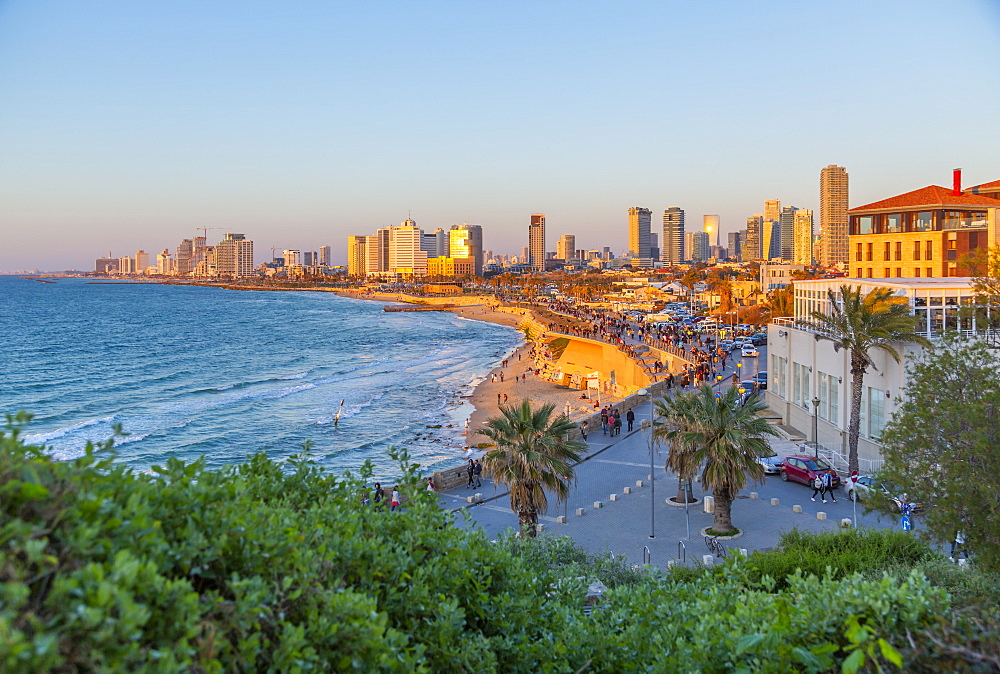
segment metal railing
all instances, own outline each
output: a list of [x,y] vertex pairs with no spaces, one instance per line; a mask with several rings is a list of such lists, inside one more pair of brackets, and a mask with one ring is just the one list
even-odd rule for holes
[[679,560],[680,560],[682,564],[686,564],[686,546],[683,541],[678,541],[678,552],[677,556]]
[[[834,448],[821,444],[817,446],[810,442],[800,444],[803,454],[813,454],[824,460],[840,473],[849,475],[849,459],[847,455],[841,452],[839,448]],[[863,474],[876,472],[881,469],[884,464],[884,459],[871,459],[858,457],[859,473]]]
[[651,552],[648,546],[643,546],[643,565],[647,565],[651,564]]

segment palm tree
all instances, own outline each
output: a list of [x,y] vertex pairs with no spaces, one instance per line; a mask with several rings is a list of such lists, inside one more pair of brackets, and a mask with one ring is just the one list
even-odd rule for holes
[[559,502],[565,501],[569,493],[568,482],[576,476],[572,465],[579,462],[586,445],[579,441],[565,439],[577,428],[564,414],[551,419],[555,405],[549,404],[533,409],[529,400],[525,399],[518,405],[500,407],[501,415],[486,420],[486,428],[479,432],[493,441],[497,447],[484,456],[482,462],[484,473],[509,489],[511,509],[518,515],[521,532],[534,538],[539,513],[546,511],[548,504],[546,490],[554,492]]
[[812,320],[799,321],[801,326],[815,330],[817,338],[833,341],[835,350],[844,349],[850,352],[852,383],[848,451],[849,470],[858,471],[858,442],[860,430],[860,416],[864,377],[869,366],[874,364],[870,353],[877,349],[885,351],[899,364],[902,357],[894,344],[910,342],[929,348],[931,344],[925,337],[916,333],[916,319],[911,315],[906,301],[893,295],[890,288],[876,288],[862,297],[860,286],[855,287],[845,284],[840,287],[840,301],[833,290],[827,290],[831,308],[830,313],[812,312]]
[[731,387],[717,399],[710,385],[704,384],[700,390],[656,402],[655,436],[668,442],[669,449],[666,466],[683,477],[691,478],[700,466],[703,485],[712,489],[715,503],[712,530],[720,535],[736,532],[732,522],[731,507],[737,495],[750,479],[758,481],[764,478],[764,469],[757,459],[768,454],[769,444],[766,436],[779,436],[776,429],[758,414],[766,408],[758,398],[751,398],[741,405],[737,388]]

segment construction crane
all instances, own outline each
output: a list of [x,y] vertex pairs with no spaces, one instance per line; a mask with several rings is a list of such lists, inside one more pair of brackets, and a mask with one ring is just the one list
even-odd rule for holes
[[207,243],[207,231],[212,230],[221,230],[226,228],[220,227],[203,227],[199,228],[194,228],[198,231],[203,231],[203,239],[204,237]]

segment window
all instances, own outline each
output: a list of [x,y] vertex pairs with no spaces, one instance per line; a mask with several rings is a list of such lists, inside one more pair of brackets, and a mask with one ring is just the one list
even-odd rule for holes
[[914,261],[919,261],[921,258],[921,241],[913,241],[913,257]]
[[788,359],[771,354],[771,369],[768,376],[770,381],[768,382],[769,390],[774,394],[780,397],[785,398],[787,394],[785,385],[787,360]]
[[924,259],[930,262],[933,258],[933,241],[927,241],[925,248],[925,254]]
[[913,222],[913,231],[920,232],[929,231],[933,231],[933,212],[927,211],[929,212],[920,212],[916,213]]
[[873,231],[873,216],[859,216],[857,219],[857,234],[871,234]]
[[867,278],[873,278],[873,268],[867,268]]
[[895,246],[895,261],[902,261],[902,241],[896,241]]
[[856,261],[862,261],[863,254],[862,249],[862,243],[857,243],[856,246]]
[[897,233],[902,231],[902,215],[897,213],[893,214],[887,214],[885,217],[885,233]]
[[888,241],[884,242],[883,260],[888,262],[891,258],[891,243]]
[[873,243],[867,243],[866,248],[866,261],[873,261]]
[[933,277],[933,268],[931,267],[926,267],[926,277],[931,278],[929,277]]
[[921,270],[919,267],[915,267],[914,270],[914,275],[917,279],[921,277]]
[[897,278],[901,278],[902,276],[902,268],[898,268],[897,266],[896,271],[896,276]]
[[868,413],[863,415],[862,424],[862,432],[868,437],[874,440],[878,440],[884,428],[885,422],[884,418],[886,395],[885,391],[879,390],[868,386],[866,399],[862,405],[863,411]]
[[888,267],[885,267],[884,270],[883,278],[888,278],[891,276],[890,271],[892,270]]

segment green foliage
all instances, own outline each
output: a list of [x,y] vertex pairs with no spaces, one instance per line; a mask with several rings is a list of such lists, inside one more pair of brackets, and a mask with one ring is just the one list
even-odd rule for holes
[[[397,454],[412,499],[403,512],[391,513],[358,503],[361,479],[328,475],[315,465],[306,446],[297,458],[281,465],[256,454],[240,465],[209,472],[201,461],[188,464],[172,460],[144,475],[114,464],[109,443],[88,447],[80,459],[60,463],[18,439],[23,418],[10,419],[0,443],[0,671],[268,671],[543,672],[612,671],[830,671],[853,663],[869,668],[916,661],[927,670],[955,669],[987,653],[997,625],[983,614],[961,619],[948,613],[948,597],[918,572],[876,579],[824,571],[821,576],[795,571],[779,585],[743,559],[732,560],[723,570],[664,574],[632,571],[622,560],[585,555],[566,539],[489,541],[482,533],[451,526],[451,516],[423,489],[405,453]],[[581,608],[587,582],[596,577],[611,589],[589,618]],[[906,635],[936,635],[915,648]]]
[[958,337],[948,340],[933,352],[925,354],[909,367],[907,388],[899,409],[887,425],[882,437],[885,462],[880,477],[909,493],[912,499],[928,504],[919,533],[933,541],[951,542],[959,531],[964,531],[967,545],[977,563],[992,571],[1000,571],[1000,503],[996,497],[1000,487],[1000,426],[995,422],[1000,416],[1000,379],[996,377],[997,353],[981,343],[962,342]]

